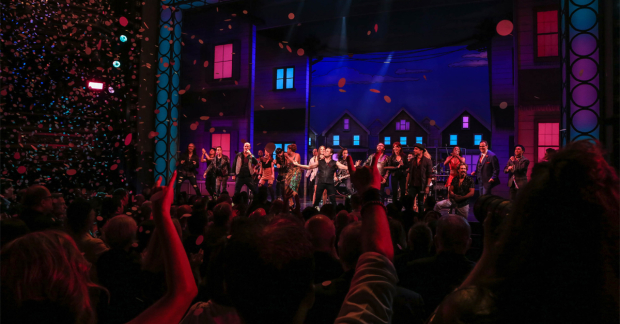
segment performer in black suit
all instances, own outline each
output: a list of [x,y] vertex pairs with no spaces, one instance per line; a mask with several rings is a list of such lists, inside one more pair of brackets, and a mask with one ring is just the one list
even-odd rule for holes
[[178,167],[176,190],[176,196],[178,197],[181,189],[181,185],[184,180],[188,180],[194,189],[196,195],[200,198],[201,196],[200,189],[198,186],[196,179],[197,169],[199,166],[200,161],[199,156],[195,153],[195,146],[193,143],[189,143],[187,151],[186,151],[179,156],[180,165],[179,163]]
[[528,183],[527,174],[529,164],[529,160],[523,156],[525,150],[522,145],[516,145],[515,150],[515,156],[512,156],[504,169],[504,173],[508,173],[510,175],[508,183],[509,188],[510,192],[510,200],[514,202],[518,194],[519,190],[525,186]]
[[477,170],[470,175],[477,177],[479,185],[480,195],[491,194],[492,188],[500,184],[499,176],[499,164],[498,159],[495,154],[488,149],[488,142],[484,141],[480,141],[479,147],[481,154],[478,160],[476,169]]

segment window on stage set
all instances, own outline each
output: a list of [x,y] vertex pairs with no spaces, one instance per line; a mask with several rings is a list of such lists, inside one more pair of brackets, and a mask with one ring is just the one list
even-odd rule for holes
[[389,137],[385,137],[384,140],[384,145],[386,145],[386,146],[391,144],[391,138]]
[[215,45],[214,62],[214,79],[223,79],[232,77],[233,61],[233,44]]
[[407,146],[407,137],[400,137],[400,142],[401,146]]
[[276,68],[275,79],[274,90],[285,90],[294,89],[294,67],[284,67],[280,68]]
[[482,134],[475,134],[474,137],[474,145],[478,146],[482,140]]
[[399,131],[408,131],[410,128],[410,123],[405,120],[400,120],[400,121],[396,123],[396,130]]
[[468,174],[476,170],[477,160],[478,162],[479,155],[463,155],[463,158],[465,158],[465,162],[468,166]]
[[556,57],[559,55],[558,46],[558,10],[542,10],[536,12],[536,57]]
[[312,138],[309,137],[308,140],[308,145],[311,146],[312,146]]
[[349,120],[350,119],[346,118],[344,120],[344,130],[349,130]]
[[548,148],[559,149],[559,138],[560,140],[559,131],[559,123],[538,123],[538,136],[537,147],[538,145],[537,154],[538,152],[537,160],[539,161],[543,159],[546,151]]
[[462,119],[462,128],[465,129],[469,129],[469,116],[463,116]]
[[340,140],[339,135],[333,135],[333,143],[334,147],[336,145],[340,145]]
[[451,147],[452,146],[456,146],[458,142],[458,135],[454,134],[450,134],[449,137]]
[[230,158],[230,134],[211,134],[211,147],[215,148],[219,146],[222,147],[223,156],[224,154]]
[[423,144],[423,137],[416,137],[416,144]]
[[353,145],[355,146],[359,146],[360,144],[360,136],[358,135],[354,135],[353,138]]

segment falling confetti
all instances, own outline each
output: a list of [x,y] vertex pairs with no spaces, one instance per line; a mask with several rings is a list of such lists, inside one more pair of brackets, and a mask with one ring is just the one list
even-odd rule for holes
[[201,115],[200,120],[209,120],[210,117],[208,116],[202,116]]
[[149,136],[148,134],[149,139],[152,139],[158,136],[159,134],[158,132],[153,131],[149,132]]
[[288,16],[289,19],[292,20],[295,18],[295,14],[293,13],[289,13]]
[[501,102],[499,106],[502,110],[503,109],[507,108],[508,104],[507,102]]
[[193,131],[197,129],[199,125],[199,122],[195,122],[190,125],[190,129]]
[[371,92],[376,93],[380,93],[380,90],[374,89],[370,89]]
[[205,61],[203,65],[205,68],[209,66],[209,62],[207,61]]
[[110,168],[110,170],[114,171],[115,170],[117,169],[118,165],[117,164],[113,164]]
[[126,137],[124,142],[126,146],[130,145],[132,140],[132,133],[129,133]]
[[68,176],[72,176],[76,174],[78,172],[74,169],[70,169],[66,171],[66,173]]
[[221,112],[220,111],[219,116],[223,116],[224,114],[225,113]]
[[426,81],[427,79],[427,78],[424,74],[423,77]]
[[346,83],[346,79],[344,78],[340,78],[342,79],[339,79],[338,83],[338,87],[342,88],[343,87],[344,87]]
[[213,127],[209,129],[210,133],[214,133],[215,131],[215,127],[214,129]]
[[430,126],[435,126],[436,125],[436,121],[434,120],[430,120],[429,122]]
[[120,17],[119,22],[122,25],[120,26],[126,27],[128,23],[128,22],[127,18],[123,17]]
[[374,29],[375,32],[378,32],[378,24],[375,24]]
[[347,91],[343,89],[339,89],[340,92],[345,92]]
[[303,56],[304,54],[304,49],[301,48],[297,50],[298,57],[299,56]]
[[19,166],[17,170],[18,173],[21,174],[25,173],[27,169],[25,166]]
[[286,48],[288,51],[292,53],[292,50],[290,46],[288,45],[287,44]]
[[384,95],[384,99],[387,103],[391,103],[391,98],[390,97],[386,95],[385,97]]

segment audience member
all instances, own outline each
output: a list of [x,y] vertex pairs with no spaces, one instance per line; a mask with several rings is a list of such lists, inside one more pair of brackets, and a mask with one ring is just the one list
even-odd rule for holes
[[335,249],[336,231],[334,224],[330,219],[323,215],[312,216],[305,224],[305,228],[310,234],[312,244],[314,251],[315,272],[314,277],[314,283],[320,283],[327,280],[336,278],[341,275],[343,271],[340,263],[337,258]]
[[10,219],[6,219],[0,220],[0,235],[1,247],[5,246],[8,243],[16,239],[29,233],[30,232],[27,225],[20,219],[16,218],[12,218]]
[[97,260],[101,254],[108,250],[108,248],[104,242],[100,239],[92,236],[91,231],[95,223],[95,210],[89,202],[83,199],[79,198],[71,203],[67,210],[66,230],[75,242],[78,248],[83,254],[86,260],[92,264],[96,264]]
[[315,208],[311,206],[309,206],[305,208],[304,209],[302,212],[302,218],[306,221],[310,219],[312,217],[319,214],[320,212]]
[[464,257],[471,244],[471,230],[469,224],[463,217],[455,215],[448,215],[440,218],[437,222],[437,232],[435,236],[436,256],[416,260],[409,263],[399,272],[400,284],[405,287],[421,294],[425,302],[426,311],[430,314],[434,310],[444,297],[461,284],[465,278],[476,264]]
[[352,214],[355,221],[360,220],[361,220],[361,214],[362,202],[361,197],[359,194],[355,194],[351,196],[351,198],[350,202],[352,210],[351,210],[350,214]]
[[30,230],[31,231],[36,231],[61,227],[62,223],[51,215],[53,209],[52,196],[48,189],[43,186],[35,185],[28,188],[23,197],[22,205],[26,207],[19,217],[26,223]]
[[324,215],[330,219],[331,220],[333,220],[335,217],[336,213],[335,206],[332,204],[325,204],[321,207],[320,212],[320,214]]
[[391,236],[395,257],[396,257],[405,252],[407,248],[407,238],[404,229],[402,225],[398,220],[391,218],[388,219],[390,230]]
[[419,221],[419,214],[414,211],[414,200],[413,196],[409,195],[403,195],[401,199],[401,203],[404,209],[401,213],[400,218],[401,221],[405,230],[405,231],[409,231],[412,226]]
[[66,218],[67,214],[67,206],[64,197],[62,193],[53,193],[51,194],[52,198],[52,209],[51,213],[52,217],[58,220],[63,220]]

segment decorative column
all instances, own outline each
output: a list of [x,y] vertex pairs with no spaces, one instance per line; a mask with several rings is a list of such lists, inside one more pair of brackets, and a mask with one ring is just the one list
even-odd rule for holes
[[599,0],[561,0],[560,21],[560,50],[562,74],[562,93],[560,146],[564,146],[571,142],[584,139],[599,139],[601,119],[600,111],[602,92],[600,76],[602,69],[602,65],[599,59],[601,48],[601,41],[599,35],[600,22],[599,15]]

